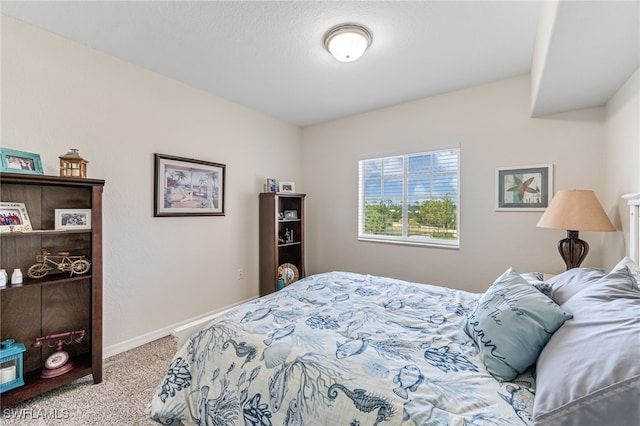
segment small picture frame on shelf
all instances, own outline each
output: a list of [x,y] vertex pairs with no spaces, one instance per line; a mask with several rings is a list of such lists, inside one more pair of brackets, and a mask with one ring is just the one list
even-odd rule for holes
[[294,239],[294,230],[288,228],[284,230],[284,232],[280,234],[279,242],[282,244],[289,244],[293,243]]
[[279,182],[279,192],[295,192],[295,182],[290,182],[283,181]]
[[0,148],[0,171],[4,172],[43,175],[43,169],[41,159],[39,154],[32,153],[10,149],[4,148]]
[[298,218],[297,210],[284,210],[284,219],[289,220],[299,219]]
[[8,202],[0,202],[0,232],[18,232],[31,231],[32,229],[31,223],[24,203]]
[[273,193],[277,192],[277,187],[276,180],[271,178],[267,178],[266,181],[265,188],[265,192],[268,192]]
[[91,229],[91,209],[55,209],[55,230],[72,230]]

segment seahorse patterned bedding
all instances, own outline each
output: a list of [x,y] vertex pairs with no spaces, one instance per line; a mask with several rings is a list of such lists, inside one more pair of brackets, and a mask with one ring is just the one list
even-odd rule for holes
[[147,415],[162,424],[178,424],[175,419],[205,425],[514,425],[531,423],[535,383],[528,371],[509,382],[499,382],[489,374],[473,342],[463,329],[464,321],[480,295],[434,286],[354,273],[332,272],[308,277],[261,299],[240,306],[211,322],[192,337],[177,353],[165,378],[155,391],[147,408]]

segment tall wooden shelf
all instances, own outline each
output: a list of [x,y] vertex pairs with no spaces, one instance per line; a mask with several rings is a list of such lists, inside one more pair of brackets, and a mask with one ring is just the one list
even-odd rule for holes
[[[304,200],[306,194],[280,192],[278,193],[261,193],[259,204],[259,236],[260,278],[259,290],[261,296],[277,291],[278,273],[279,266],[288,263],[295,265],[301,278],[305,277],[305,251]],[[292,241],[281,240],[288,229],[293,235]],[[283,217],[285,211],[296,211],[296,218]]]
[[[12,339],[25,344],[27,350],[24,354],[24,385],[0,394],[0,402],[2,409],[58,387],[85,376],[92,375],[94,383],[102,382],[102,194],[105,180],[69,178],[54,176],[0,173],[0,201],[24,203],[34,231],[0,233],[0,265],[11,275],[13,268],[21,268],[25,280],[21,286],[8,285],[0,291],[0,340]],[[45,345],[37,348],[30,347],[37,337],[77,330],[87,330],[87,335],[81,343],[74,343],[63,347],[71,356],[75,368],[61,376],[45,379],[40,376],[46,357],[56,350]],[[58,251],[69,251],[73,255],[84,255],[91,263],[91,269],[87,274],[70,276],[69,272],[47,275],[40,279],[27,278],[27,270],[35,261],[35,257],[42,249],[46,249],[55,255]],[[91,209],[91,230],[55,231],[55,209]]]

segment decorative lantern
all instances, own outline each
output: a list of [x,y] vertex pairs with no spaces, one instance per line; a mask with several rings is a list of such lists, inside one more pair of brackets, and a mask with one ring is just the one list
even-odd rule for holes
[[69,152],[59,157],[60,161],[60,176],[66,177],[85,178],[87,177],[87,165],[88,161],[79,156],[78,149],[71,148]]
[[15,343],[15,339],[8,339],[0,342],[0,393],[16,388],[20,386],[24,385],[23,372],[23,354],[26,350],[24,344],[20,343]]

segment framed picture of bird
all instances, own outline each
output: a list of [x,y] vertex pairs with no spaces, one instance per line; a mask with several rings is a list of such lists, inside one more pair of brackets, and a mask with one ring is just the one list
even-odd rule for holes
[[496,205],[495,207],[497,211],[541,211],[547,208],[551,199],[553,191],[552,187],[553,179],[553,164],[543,164],[541,165],[510,167],[497,167],[495,175],[496,177]]

